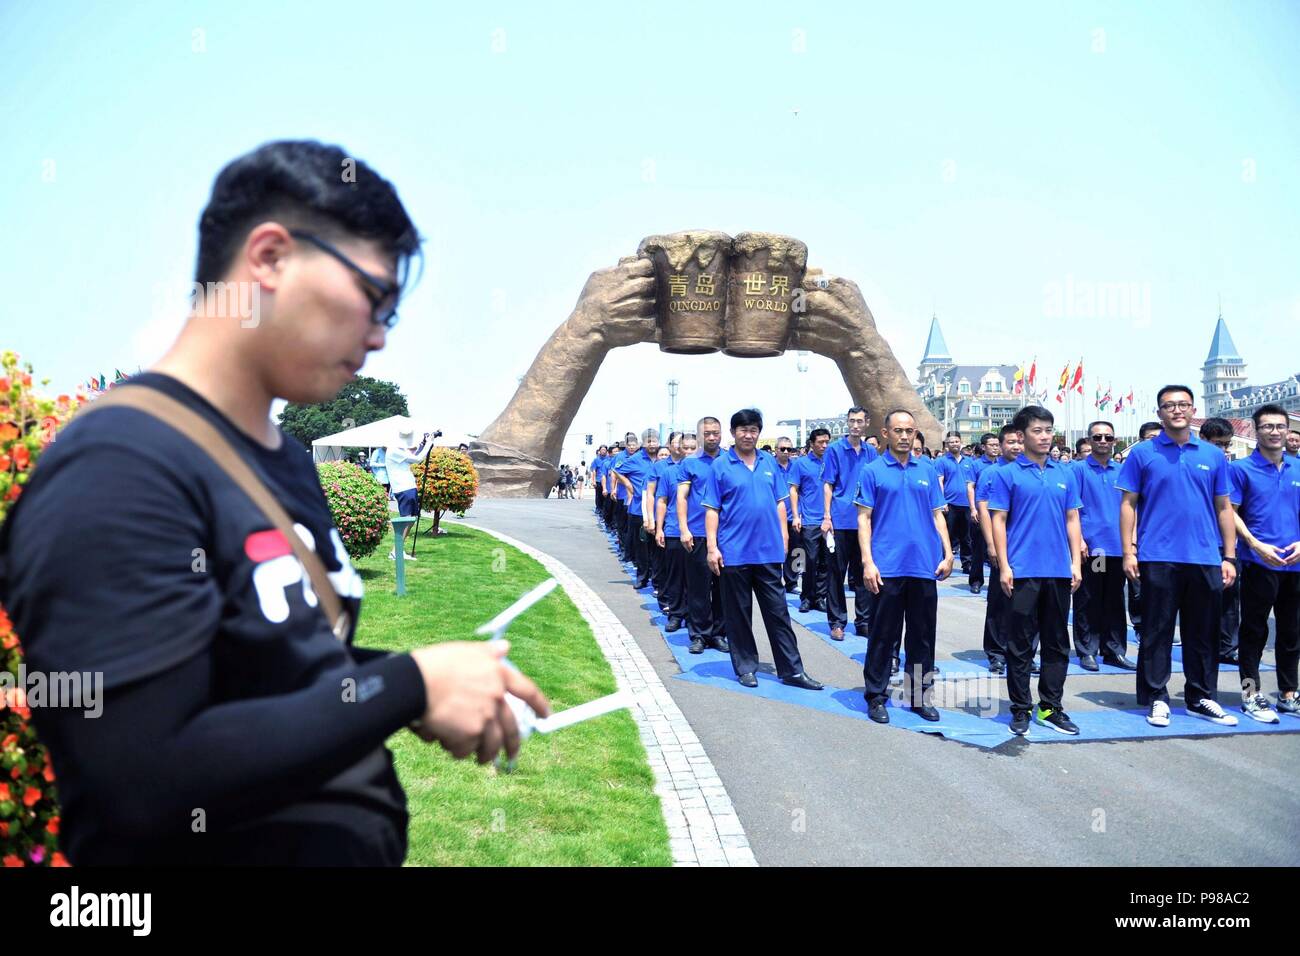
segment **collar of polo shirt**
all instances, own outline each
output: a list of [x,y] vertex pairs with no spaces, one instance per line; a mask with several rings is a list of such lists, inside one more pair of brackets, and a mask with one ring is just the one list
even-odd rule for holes
[[893,464],[902,467],[919,466],[919,460],[909,455],[907,462],[900,462],[893,454],[892,449],[886,449],[881,457],[885,459],[887,464]]

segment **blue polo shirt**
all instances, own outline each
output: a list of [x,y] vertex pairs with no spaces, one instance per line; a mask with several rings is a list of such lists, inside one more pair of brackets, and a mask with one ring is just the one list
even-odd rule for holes
[[686,458],[678,465],[677,476],[678,485],[689,482],[690,487],[687,500],[687,509],[688,531],[695,537],[702,538],[706,534],[703,502],[713,465],[724,455],[723,451],[711,458],[701,449]]
[[911,577],[934,581],[936,568],[943,559],[942,541],[934,524],[933,512],[944,508],[944,499],[934,467],[929,461],[912,458],[901,464],[888,448],[885,453],[862,469],[855,505],[871,509],[871,554],[882,578]]
[[703,505],[719,512],[717,543],[725,564],[732,567],[750,564],[781,564],[785,557],[781,525],[777,509],[778,502],[788,499],[788,489],[773,455],[758,449],[752,471],[739,457],[734,448],[718,456],[711,468]]
[[[777,461],[778,477],[782,484],[783,488],[787,488],[790,482],[789,480],[798,459],[792,459],[785,466],[781,466],[779,461],[774,454],[773,459]],[[794,520],[787,501],[787,522]]]
[[[854,503],[862,467],[878,458],[878,453],[865,440],[861,442],[859,450],[855,452],[847,437],[843,437],[829,445],[825,454],[822,473],[822,482],[832,484],[831,520],[834,530],[857,530],[857,511]],[[824,492],[818,491],[819,499],[824,496]]]
[[[1232,488],[1231,499],[1248,530],[1260,541],[1281,548],[1300,540],[1300,459],[1283,456],[1280,468],[1275,466],[1256,449],[1249,457],[1232,462],[1229,470]],[[1300,563],[1277,568],[1264,563],[1251,548],[1238,548],[1238,557],[1275,571],[1300,573]]]
[[[606,475],[618,470],[619,465],[628,458],[628,454],[625,449],[619,451],[612,459],[606,468]],[[614,487],[614,492],[616,500],[625,502],[627,498],[626,493],[621,484],[611,478],[610,480]]]
[[1121,471],[1121,466],[1111,459],[1104,468],[1090,455],[1070,466],[1082,504],[1081,515],[1082,534],[1091,555],[1122,556],[1123,552],[1120,539],[1119,516],[1122,493],[1116,485]]
[[1023,453],[1015,462],[994,470],[988,507],[990,511],[1007,511],[1007,558],[1016,578],[1070,578],[1072,562],[1066,521],[1068,512],[1081,507],[1078,491],[1069,466],[1047,459],[1042,469]]
[[818,526],[824,518],[824,496],[822,479],[824,460],[809,452],[797,460],[792,466],[787,477],[787,483],[797,489],[798,497],[798,508],[801,521],[806,526]]
[[982,470],[976,483],[976,504],[989,501],[992,482],[995,474],[998,469],[1015,462],[1008,462],[1000,457],[990,466]]
[[1221,539],[1215,508],[1215,497],[1231,495],[1231,485],[1228,464],[1221,450],[1209,442],[1192,437],[1181,448],[1162,431],[1152,439],[1135,445],[1123,464],[1117,483],[1119,489],[1139,494],[1137,538],[1139,561],[1183,563],[1218,566],[1221,562]]
[[951,506],[970,508],[966,492],[966,482],[974,480],[971,459],[963,458],[959,460],[950,453],[946,453],[934,463],[938,475],[943,478],[943,493],[946,503]]
[[661,499],[667,501],[662,530],[665,536],[676,538],[680,532],[676,515],[677,476],[677,463],[670,459],[656,462],[651,478],[655,485],[654,496],[656,502]]
[[645,448],[641,447],[635,454],[628,457],[616,469],[633,484],[634,493],[628,505],[628,515],[643,516],[642,497],[646,483],[657,462],[650,458]]

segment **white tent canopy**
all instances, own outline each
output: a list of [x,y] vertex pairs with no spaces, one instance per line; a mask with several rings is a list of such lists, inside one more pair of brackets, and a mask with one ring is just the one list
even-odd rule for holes
[[[425,431],[433,433],[436,429],[419,419],[398,415],[356,427],[328,436],[316,439],[312,443],[313,462],[329,461],[342,459],[347,448],[364,448],[370,451],[379,447],[387,447],[398,443],[398,431],[408,428],[416,433],[416,442]],[[468,444],[472,439],[467,435],[446,432],[434,442],[437,447],[457,447],[462,443]]]

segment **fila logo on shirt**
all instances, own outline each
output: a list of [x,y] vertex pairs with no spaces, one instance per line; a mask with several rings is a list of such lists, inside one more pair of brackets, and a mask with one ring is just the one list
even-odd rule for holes
[[[244,549],[247,556],[256,563],[252,578],[262,612],[268,621],[279,624],[287,620],[290,612],[286,589],[301,584],[304,602],[310,607],[316,607],[318,600],[304,567],[293,552],[289,542],[277,528],[251,533],[245,540]],[[340,564],[340,570],[327,573],[331,583],[342,599],[353,598],[360,599],[363,595],[363,583],[353,567],[337,529],[331,527],[329,531],[336,561]],[[294,528],[310,550],[316,551],[314,536],[303,524],[295,523]]]

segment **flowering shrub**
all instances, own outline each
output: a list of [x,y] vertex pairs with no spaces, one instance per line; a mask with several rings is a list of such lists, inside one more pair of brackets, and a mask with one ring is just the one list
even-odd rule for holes
[[[4,609],[0,606],[0,672],[7,672],[0,688],[0,860],[6,868],[33,865],[68,866],[66,858],[57,849],[60,818],[53,772],[46,749],[39,743],[30,724],[30,709],[17,676],[23,659],[20,642]],[[0,355],[0,524],[4,521],[27,482],[38,457],[75,412],[85,396],[61,395],[52,400],[33,392],[31,365],[19,366],[19,357],[10,350]]]
[[462,516],[472,505],[477,493],[478,483],[477,472],[467,455],[449,448],[436,448],[430,453],[428,481],[424,480],[425,462],[412,465],[411,470],[418,490],[424,489],[419,501],[421,510],[434,512],[433,532],[437,531],[442,516],[447,510]]
[[319,480],[330,508],[334,521],[350,557],[354,560],[368,556],[376,550],[386,531],[390,518],[387,493],[371,473],[350,462],[344,461],[321,462],[317,466]]

